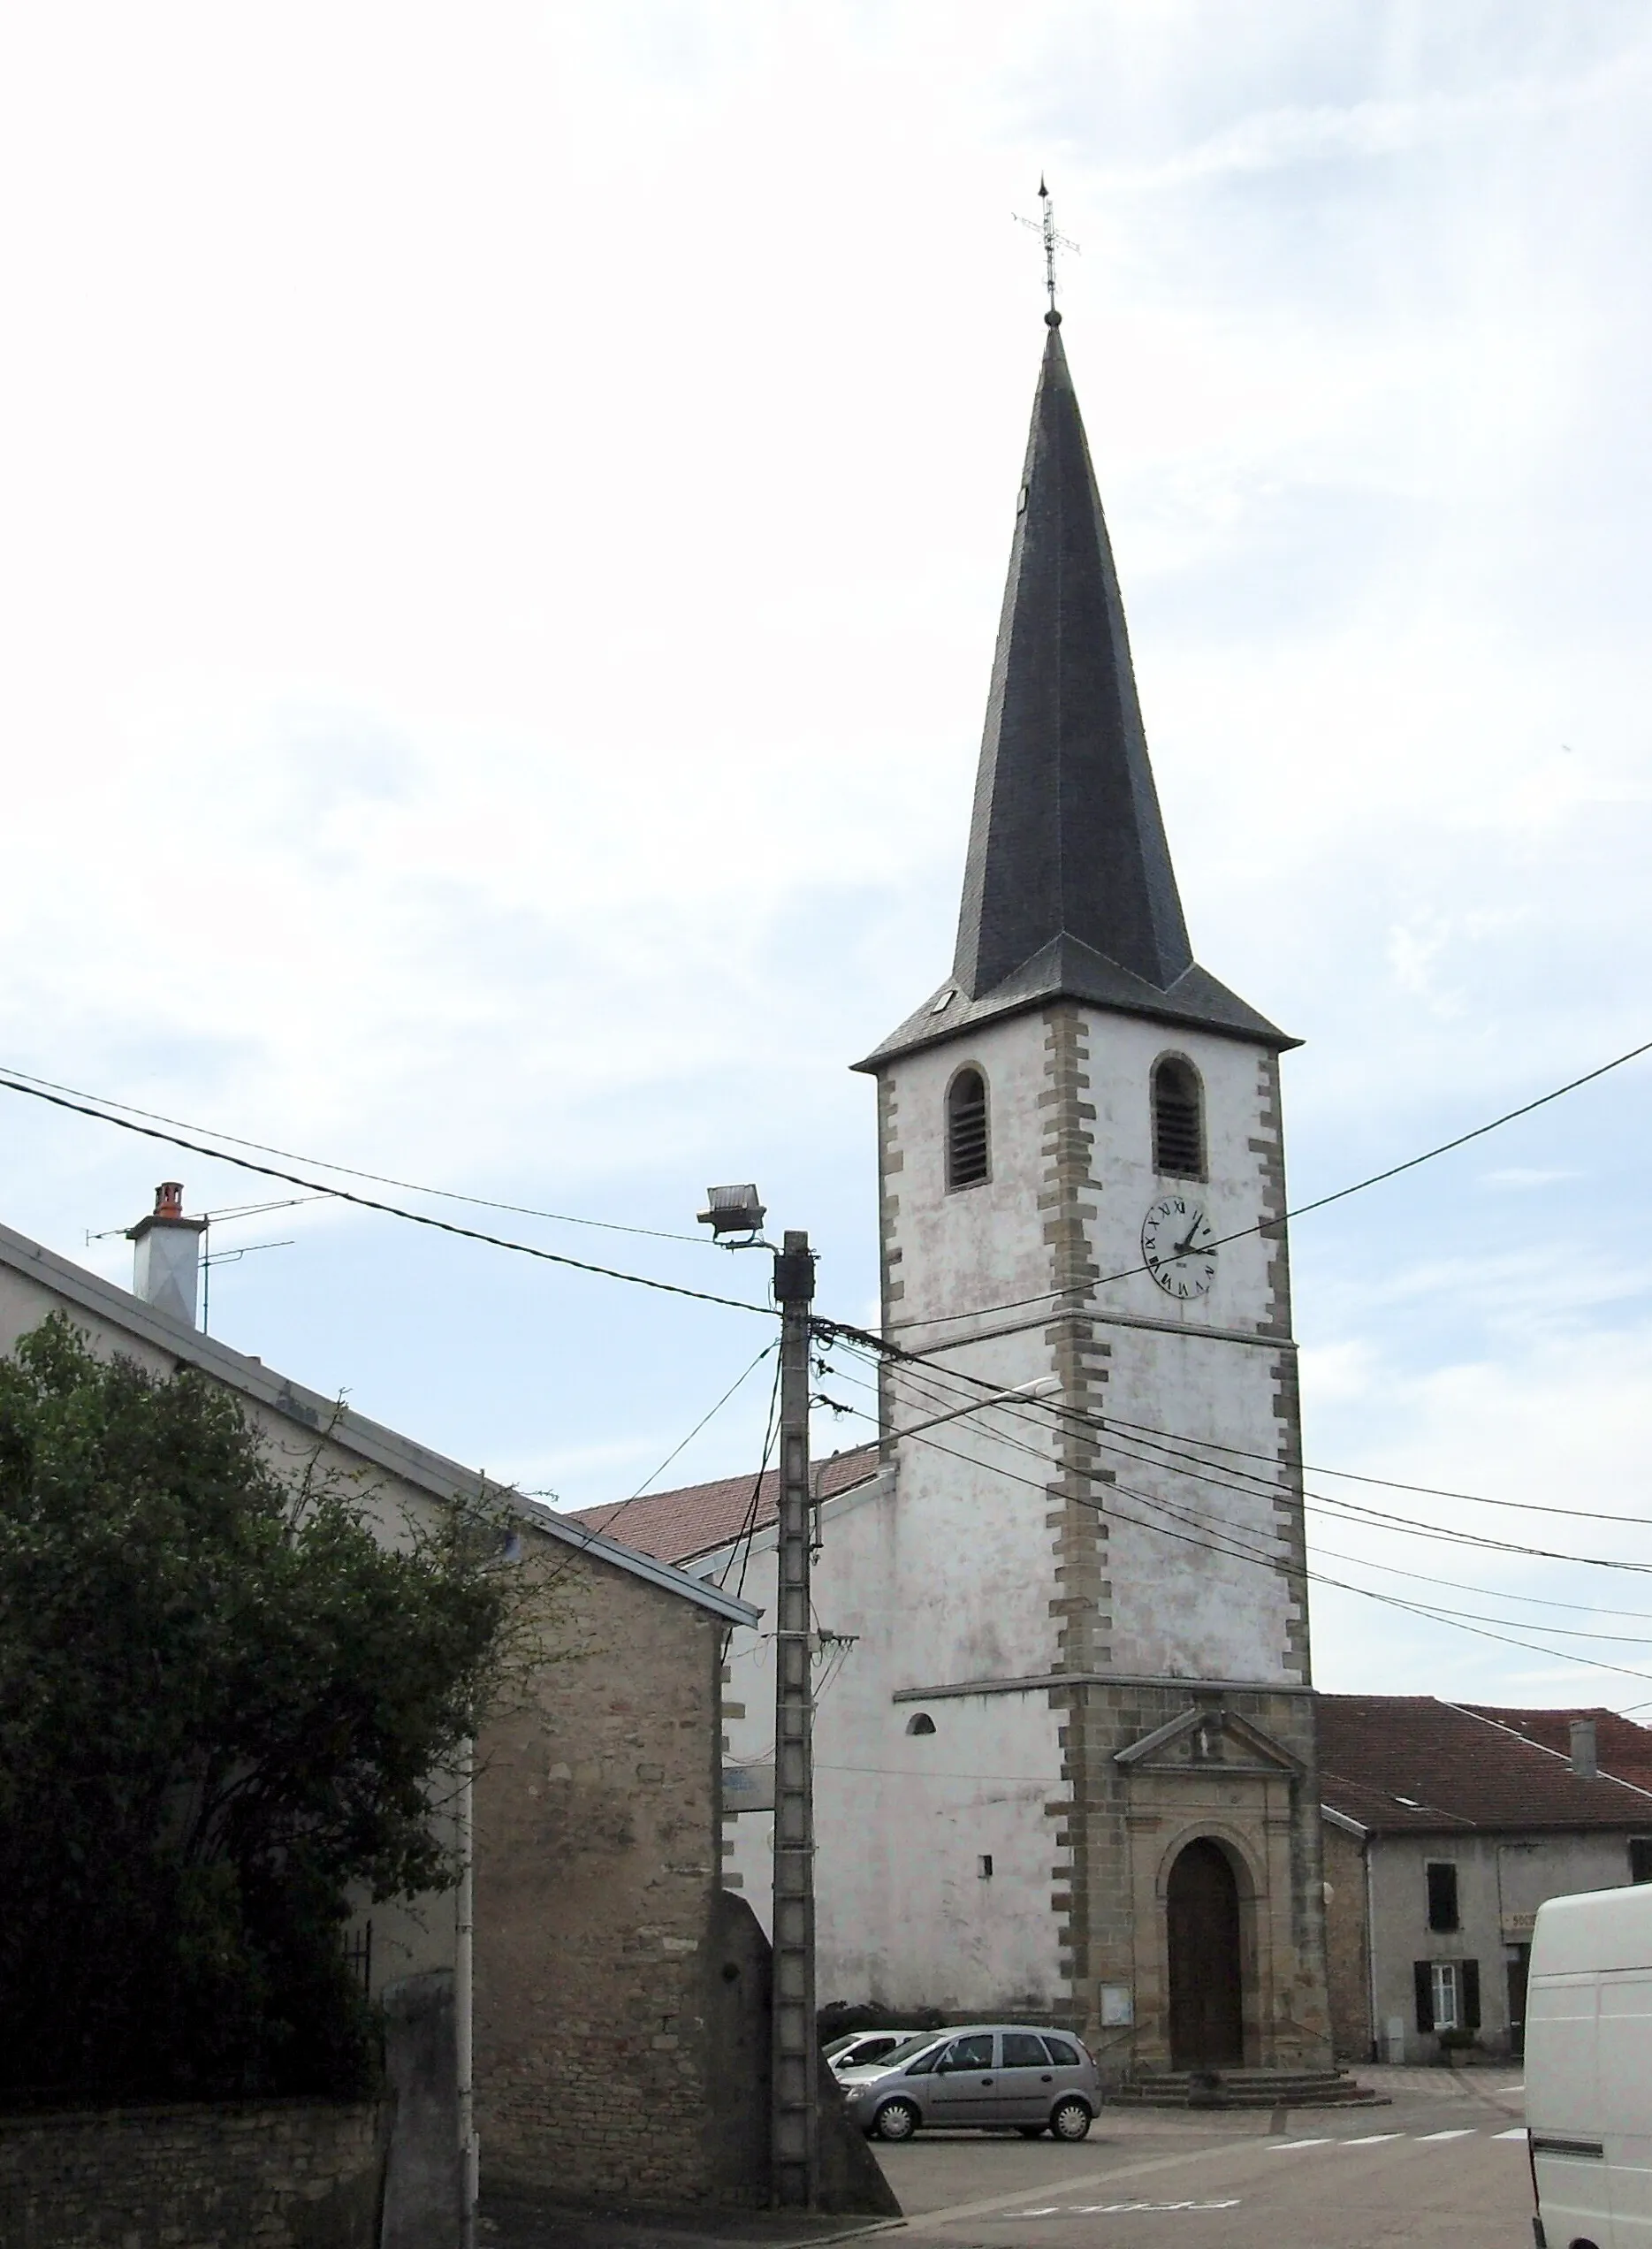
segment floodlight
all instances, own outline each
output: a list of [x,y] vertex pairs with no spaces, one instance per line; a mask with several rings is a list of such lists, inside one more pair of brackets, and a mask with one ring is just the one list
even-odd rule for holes
[[708,1208],[698,1215],[698,1223],[712,1226],[714,1240],[730,1233],[756,1234],[761,1228],[766,1213],[755,1182],[709,1187],[707,1191]]

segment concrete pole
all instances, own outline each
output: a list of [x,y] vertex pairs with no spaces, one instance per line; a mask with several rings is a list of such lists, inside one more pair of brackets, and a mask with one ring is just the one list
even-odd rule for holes
[[479,2176],[478,2148],[475,2122],[474,2061],[474,1874],[475,1855],[474,1804],[475,1742],[465,1742],[457,1805],[458,1845],[461,1870],[456,1898],[455,2017],[458,2146],[461,2190],[460,2210],[460,2249],[476,2249]]
[[773,1857],[772,2127],[773,2198],[780,2207],[812,2209],[818,2201],[818,2064],[816,2024],[812,1757],[812,1621],[810,1590],[811,1529],[809,1450],[810,1308],[814,1291],[814,1262],[806,1232],[787,1231],[774,1261],[773,1294],[781,1312],[780,1481],[775,1628],[776,1678]]

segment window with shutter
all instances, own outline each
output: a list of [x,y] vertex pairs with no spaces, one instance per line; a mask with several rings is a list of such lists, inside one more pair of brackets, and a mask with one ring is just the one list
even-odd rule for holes
[[1462,2001],[1460,2015],[1462,2027],[1471,2032],[1478,2031],[1481,2025],[1480,1969],[1478,1960],[1465,1960],[1459,1963]]
[[1460,1927],[1458,1889],[1458,1868],[1454,1863],[1427,1863],[1426,1870],[1428,1926],[1434,1932],[1455,1932]]
[[990,1173],[986,1086],[980,1071],[970,1067],[960,1071],[953,1080],[946,1097],[947,1186],[950,1192],[986,1181]]
[[1160,1061],[1153,1072],[1152,1089],[1153,1159],[1155,1171],[1161,1176],[1200,1179],[1207,1176],[1202,1094],[1198,1074],[1185,1059],[1170,1056]]
[[1435,2028],[1431,1963],[1425,1960],[1414,1963],[1414,1986],[1417,2027],[1420,2032],[1431,2033]]

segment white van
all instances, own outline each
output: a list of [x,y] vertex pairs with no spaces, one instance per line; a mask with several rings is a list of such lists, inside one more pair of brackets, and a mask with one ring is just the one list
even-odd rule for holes
[[1537,2210],[1534,2223],[1537,2249],[1652,2249],[1652,1884],[1549,1899],[1538,1912],[1532,1947],[1526,2023],[1525,2081],[1528,2138]]

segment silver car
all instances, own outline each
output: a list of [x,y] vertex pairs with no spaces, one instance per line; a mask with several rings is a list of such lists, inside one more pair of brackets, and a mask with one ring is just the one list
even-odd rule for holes
[[[849,2034],[826,2047],[824,2052],[835,2075],[841,2076],[851,2070],[861,2071],[887,2062],[897,2049],[904,2051],[912,2047],[916,2034],[909,2030],[878,2030]],[[934,2033],[929,2032],[925,2039],[933,2039]]]
[[888,2057],[886,2065],[843,2082],[849,2116],[867,2134],[895,2141],[909,2139],[920,2126],[1013,2126],[1029,2138],[1050,2130],[1058,2138],[1077,2142],[1085,2138],[1100,2102],[1095,2063],[1078,2040],[1066,2033],[1025,2026],[981,2025],[961,2027],[915,2040]]

